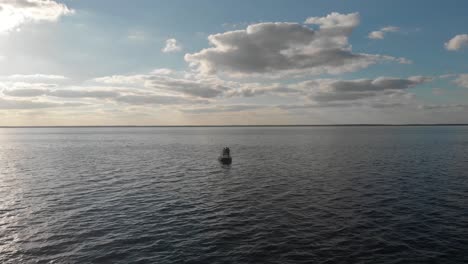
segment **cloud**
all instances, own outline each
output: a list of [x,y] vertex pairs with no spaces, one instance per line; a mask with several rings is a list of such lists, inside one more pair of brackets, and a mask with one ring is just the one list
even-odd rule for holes
[[208,77],[203,75],[196,75],[186,74],[182,76],[180,72],[166,71],[167,69],[155,70],[149,74],[131,75],[118,75],[96,78],[92,81],[99,83],[116,85],[118,86],[133,85],[173,94],[181,95],[190,97],[210,99],[226,97],[251,97],[264,94],[286,95],[303,92],[277,83],[270,84],[264,83],[256,83],[229,81],[223,80],[213,76]]
[[[116,75],[100,77],[76,86],[67,86],[45,83],[9,82],[0,84],[0,98],[11,100],[21,97],[23,99],[28,98],[32,101],[41,103],[49,99],[53,104],[61,99],[96,106],[112,103],[146,107],[167,105],[176,106],[183,112],[193,113],[228,112],[238,112],[262,108],[275,108],[276,105],[229,104],[223,105],[223,102],[230,102],[235,97],[251,97],[265,95],[280,96],[305,102],[301,104],[276,107],[282,109],[293,109],[327,107],[353,107],[394,108],[405,105],[411,100],[413,95],[406,90],[432,80],[430,77],[416,76],[405,78],[381,77],[373,79],[340,80],[334,79],[318,79],[296,82],[281,82],[273,83],[224,80],[217,77],[175,71],[168,69],[157,69],[147,74],[123,75]],[[41,107],[41,104],[33,104],[29,107]]]
[[462,35],[457,35],[444,44],[445,48],[450,51],[456,51],[461,49],[464,47],[468,46],[468,34],[460,34]]
[[211,80],[209,79],[204,79],[196,80],[184,79],[161,76],[154,75],[147,78],[146,87],[154,88],[180,93],[191,96],[206,98],[213,98],[219,96],[232,88],[225,86],[224,82],[220,80],[216,79]]
[[312,24],[319,25],[321,29],[325,29],[325,30],[329,29],[333,31],[343,31],[349,34],[355,27],[359,25],[360,22],[359,13],[341,14],[336,12],[332,12],[332,13],[324,17],[310,17],[306,19],[305,24]]
[[356,107],[377,108],[381,109],[386,108],[392,108],[403,107],[407,106],[407,104],[396,102],[376,102],[354,101],[350,102],[346,101],[344,102],[319,102],[303,104],[293,104],[281,105],[275,106],[281,109],[287,110],[306,109],[329,108],[341,108]]
[[131,81],[138,80],[140,87],[151,88],[156,92],[168,93],[169,95],[186,97],[193,99],[206,99],[213,100],[221,98],[244,97],[252,97],[264,95],[272,95],[284,97],[308,99],[317,102],[346,101],[358,100],[383,96],[411,96],[403,91],[421,84],[431,81],[433,78],[421,76],[415,76],[408,78],[381,77],[373,79],[344,80],[326,79],[319,79],[287,84],[281,83],[262,83],[227,81],[214,77],[209,78],[203,75],[196,75],[189,77],[178,77],[154,74],[113,76],[97,78],[96,80],[117,85],[125,84]]
[[166,44],[162,51],[166,53],[174,52],[178,52],[182,50],[182,46],[180,45],[176,39],[172,38],[166,40]]
[[54,90],[46,93],[46,95],[57,97],[66,98],[89,98],[100,99],[115,98],[117,97],[121,94],[115,91],[103,90]]
[[114,99],[118,102],[121,102],[133,105],[163,105],[186,104],[193,104],[208,103],[208,101],[202,100],[193,100],[186,98],[178,96],[174,96],[152,95],[123,95]]
[[121,95],[118,91],[104,90],[87,90],[81,89],[77,90],[73,89],[44,89],[38,88],[20,89],[14,88],[16,89],[7,89],[3,90],[3,94],[8,96],[15,97],[27,97],[48,96],[64,98],[91,98],[98,99],[115,98]]
[[267,107],[269,106],[261,105],[242,104],[239,104],[235,105],[217,105],[208,107],[186,108],[181,109],[182,112],[190,113],[195,114],[211,113],[230,112],[237,112],[253,110]]
[[32,89],[19,89],[7,90],[3,90],[3,94],[8,96],[17,97],[32,97],[41,96],[47,94],[48,90],[44,89],[30,88]]
[[338,107],[350,107],[355,105],[353,103],[345,102],[329,102],[327,103],[315,103],[297,104],[293,104],[277,105],[276,107],[280,109],[287,110],[292,110],[311,109],[317,108]]
[[373,31],[369,33],[368,38],[373,39],[384,39],[384,37],[385,33],[390,32],[395,32],[399,31],[399,28],[394,26],[386,26],[388,27],[384,27],[376,31]]
[[0,0],[0,33],[7,32],[20,28],[21,25],[29,23],[42,22],[53,22],[58,20],[61,16],[73,14],[74,10],[70,9],[65,5],[52,0]]
[[[333,13],[325,17],[310,17],[306,21],[311,27],[295,23],[272,22],[249,25],[245,30],[228,31],[223,33],[208,36],[209,43],[214,47],[207,48],[195,53],[185,55],[185,60],[203,74],[213,74],[217,72],[221,72],[236,76],[240,76],[260,74],[264,76],[291,74],[320,74],[325,73],[336,74],[355,71],[381,61],[393,61],[402,62],[402,60],[388,56],[359,53],[353,53],[347,39],[352,31],[359,23],[359,17],[358,13],[346,14]],[[312,28],[314,25],[320,28],[316,30]]]
[[68,78],[62,75],[41,74],[15,74],[13,75],[12,75],[0,77],[0,79],[3,79],[15,81],[40,82],[41,81],[60,81],[67,80]]
[[453,111],[468,110],[468,105],[466,104],[423,104],[418,106],[419,109],[428,110],[446,110]]
[[17,82],[0,82],[0,88],[3,88],[2,92],[5,95],[17,97],[32,97],[44,95],[48,90],[48,89],[53,88],[57,86],[56,84],[44,83],[39,83]]
[[147,33],[143,31],[139,30],[135,30],[128,33],[127,38],[132,41],[145,41],[148,37]]
[[101,84],[116,85],[130,85],[143,84],[148,75],[140,74],[136,75],[114,75],[95,78],[91,81],[96,82]]
[[57,84],[53,83],[27,82],[22,81],[18,82],[14,81],[7,81],[5,82],[0,82],[0,87],[2,87],[8,89],[20,89],[39,88],[50,88],[57,87]]
[[0,109],[5,110],[10,109],[14,109],[18,110],[23,109],[39,109],[43,108],[62,107],[73,107],[82,106],[85,104],[77,103],[60,103],[41,101],[19,100],[12,100],[1,98],[0,99]]
[[468,88],[468,74],[460,74],[454,82],[458,85],[462,87]]
[[159,75],[170,75],[176,73],[172,70],[167,68],[159,68],[154,70],[150,73],[152,74]]
[[227,92],[225,96],[232,97],[240,96],[243,97],[252,97],[267,94],[273,94],[281,96],[292,96],[303,95],[304,91],[290,87],[277,83],[272,84],[250,83],[242,84],[239,88],[233,89]]
[[[84,99],[105,100],[133,105],[163,105],[186,104],[205,104],[210,102],[202,99],[181,96],[163,95],[151,93],[135,93],[133,89],[123,89],[119,90],[113,89],[86,89],[86,87],[75,87],[73,88],[51,89],[32,88],[26,89],[4,89],[3,94],[10,97],[35,97],[42,96],[49,99],[53,98],[78,99]],[[34,103],[29,106],[34,107],[36,104],[38,108],[42,106],[47,107],[56,106],[53,104],[38,104]],[[9,106],[11,107],[18,101],[12,100]],[[19,101],[20,105],[27,105],[26,101]]]
[[176,93],[188,96],[204,98],[212,98],[220,96],[232,88],[233,87],[229,87],[229,83],[216,78],[187,78],[168,76],[175,73],[167,69],[158,69],[149,74],[137,75],[118,75],[95,78],[94,81],[100,83],[118,85],[140,85],[147,88],[161,90],[172,93]]
[[455,77],[458,75],[456,74],[445,74],[437,76],[442,79],[450,78]]
[[[319,79],[294,83],[288,85],[276,83],[277,84],[262,84],[258,83],[242,84],[239,88],[233,89],[225,93],[225,96],[230,97],[240,96],[245,97],[250,97],[268,94],[293,98],[308,98],[316,103],[320,103],[320,107],[323,107],[325,103],[330,104],[331,102],[348,101],[355,101],[364,99],[387,98],[385,99],[400,98],[407,99],[414,95],[405,91],[409,89],[421,84],[432,81],[432,77],[416,76],[407,78],[381,77],[373,79],[342,80],[328,79]],[[382,108],[386,105],[374,101],[374,108]],[[382,105],[382,107],[377,106]]]
[[402,94],[403,91],[421,84],[431,81],[432,78],[420,76],[414,76],[406,79],[387,77],[381,77],[374,79],[342,80],[338,80],[322,79],[302,82],[293,86],[309,93],[308,97],[315,102],[350,101],[381,96],[408,95],[406,94]]

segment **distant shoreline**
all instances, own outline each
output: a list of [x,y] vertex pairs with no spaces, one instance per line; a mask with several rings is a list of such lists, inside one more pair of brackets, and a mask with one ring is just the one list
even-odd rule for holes
[[207,127],[207,128],[214,127],[212,128],[221,127],[231,128],[238,127],[412,127],[410,126],[419,127],[442,126],[468,126],[468,124],[321,124],[313,125],[300,124],[296,125],[122,125],[88,126],[22,126],[0,126],[0,128],[200,128]]

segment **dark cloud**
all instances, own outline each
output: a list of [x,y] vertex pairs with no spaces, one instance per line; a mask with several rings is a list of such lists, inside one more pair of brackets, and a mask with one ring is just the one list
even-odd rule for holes
[[115,101],[135,105],[161,105],[182,104],[186,104],[190,103],[192,104],[209,103],[205,100],[192,100],[182,97],[174,96],[152,95],[123,95],[114,99]]
[[306,81],[296,85],[297,87],[310,92],[309,98],[315,101],[321,102],[334,101],[338,101],[357,100],[365,98],[374,97],[380,95],[391,95],[427,82],[431,81],[432,78],[420,76],[416,76],[405,79],[386,77],[381,77],[374,79],[342,80],[320,80]]
[[[85,90],[84,88],[80,89],[39,89],[32,89],[13,89],[3,90],[4,95],[12,97],[31,97],[46,96],[52,98],[81,99],[111,100],[117,102],[136,105],[158,105],[181,104],[205,104],[210,102],[208,100],[204,99],[189,97],[166,95],[159,95],[151,93],[142,94],[140,93],[135,93],[134,89],[103,90],[91,89]],[[35,103],[30,106],[45,107],[49,107],[49,104],[39,103]],[[22,105],[26,105],[28,101],[16,101],[12,100],[13,103],[18,102],[24,102]]]
[[64,103],[46,102],[40,101],[18,100],[11,100],[0,98],[0,109],[15,109],[19,110],[24,109],[40,109],[44,108],[65,107],[71,107],[82,106],[86,104],[76,103]]
[[197,114],[206,113],[210,113],[229,112],[236,112],[252,110],[263,108],[267,107],[268,106],[257,105],[239,104],[237,105],[221,105],[206,107],[181,109],[182,112]]
[[348,102],[328,102],[326,103],[317,103],[299,104],[295,104],[279,105],[275,107],[286,110],[306,109],[320,108],[337,107],[337,108],[344,107],[349,107],[356,106],[356,104]]
[[180,93],[192,96],[206,98],[212,98],[217,97],[221,95],[225,92],[231,89],[231,88],[224,85],[222,81],[208,80],[196,80],[184,79],[167,77],[165,76],[153,75],[147,77],[147,81],[146,86],[149,87]]
[[214,98],[220,96],[224,93],[232,88],[224,81],[214,78],[209,79],[205,78],[191,78],[167,76],[173,72],[166,69],[159,69],[150,74],[142,75],[121,75],[107,76],[94,79],[95,82],[121,86],[134,85],[177,93],[194,97],[207,98]]
[[260,84],[256,83],[246,84],[241,88],[233,89],[225,94],[229,97],[233,97],[237,96],[246,97],[252,97],[261,95],[266,94],[272,94],[285,96],[290,95],[294,95],[303,94],[303,91],[293,88],[289,88],[284,85],[277,84],[269,85]]
[[55,90],[47,92],[47,95],[56,97],[67,98],[91,98],[100,99],[113,98],[117,97],[121,94],[119,93],[114,91],[102,90]]
[[304,109],[327,108],[339,108],[356,107],[379,108],[381,109],[386,108],[394,108],[405,107],[409,105],[404,103],[388,102],[374,102],[352,101],[348,102],[347,100],[343,102],[322,102],[318,103],[300,104],[278,105],[277,107],[281,109],[288,110]]
[[44,95],[48,93],[48,90],[44,89],[38,89],[32,88],[30,89],[23,89],[3,90],[3,94],[14,97],[32,97]]

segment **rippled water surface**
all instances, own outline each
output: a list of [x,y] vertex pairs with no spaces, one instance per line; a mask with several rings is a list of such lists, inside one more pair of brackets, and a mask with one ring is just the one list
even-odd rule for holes
[[[0,263],[468,263],[468,127],[287,127],[283,128],[58,128],[0,129]],[[216,159],[223,146],[230,146],[234,163],[229,167],[220,166]]]

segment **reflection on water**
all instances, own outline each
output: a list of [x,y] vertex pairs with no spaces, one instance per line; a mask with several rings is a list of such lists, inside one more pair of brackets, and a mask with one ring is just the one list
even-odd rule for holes
[[[0,129],[0,263],[52,262],[57,263],[128,263],[132,262],[151,263],[347,263],[468,263],[468,212],[465,207],[468,202],[468,127],[297,127],[293,128],[146,128]],[[233,165],[219,164],[217,157],[224,146],[229,146],[233,154]]]

